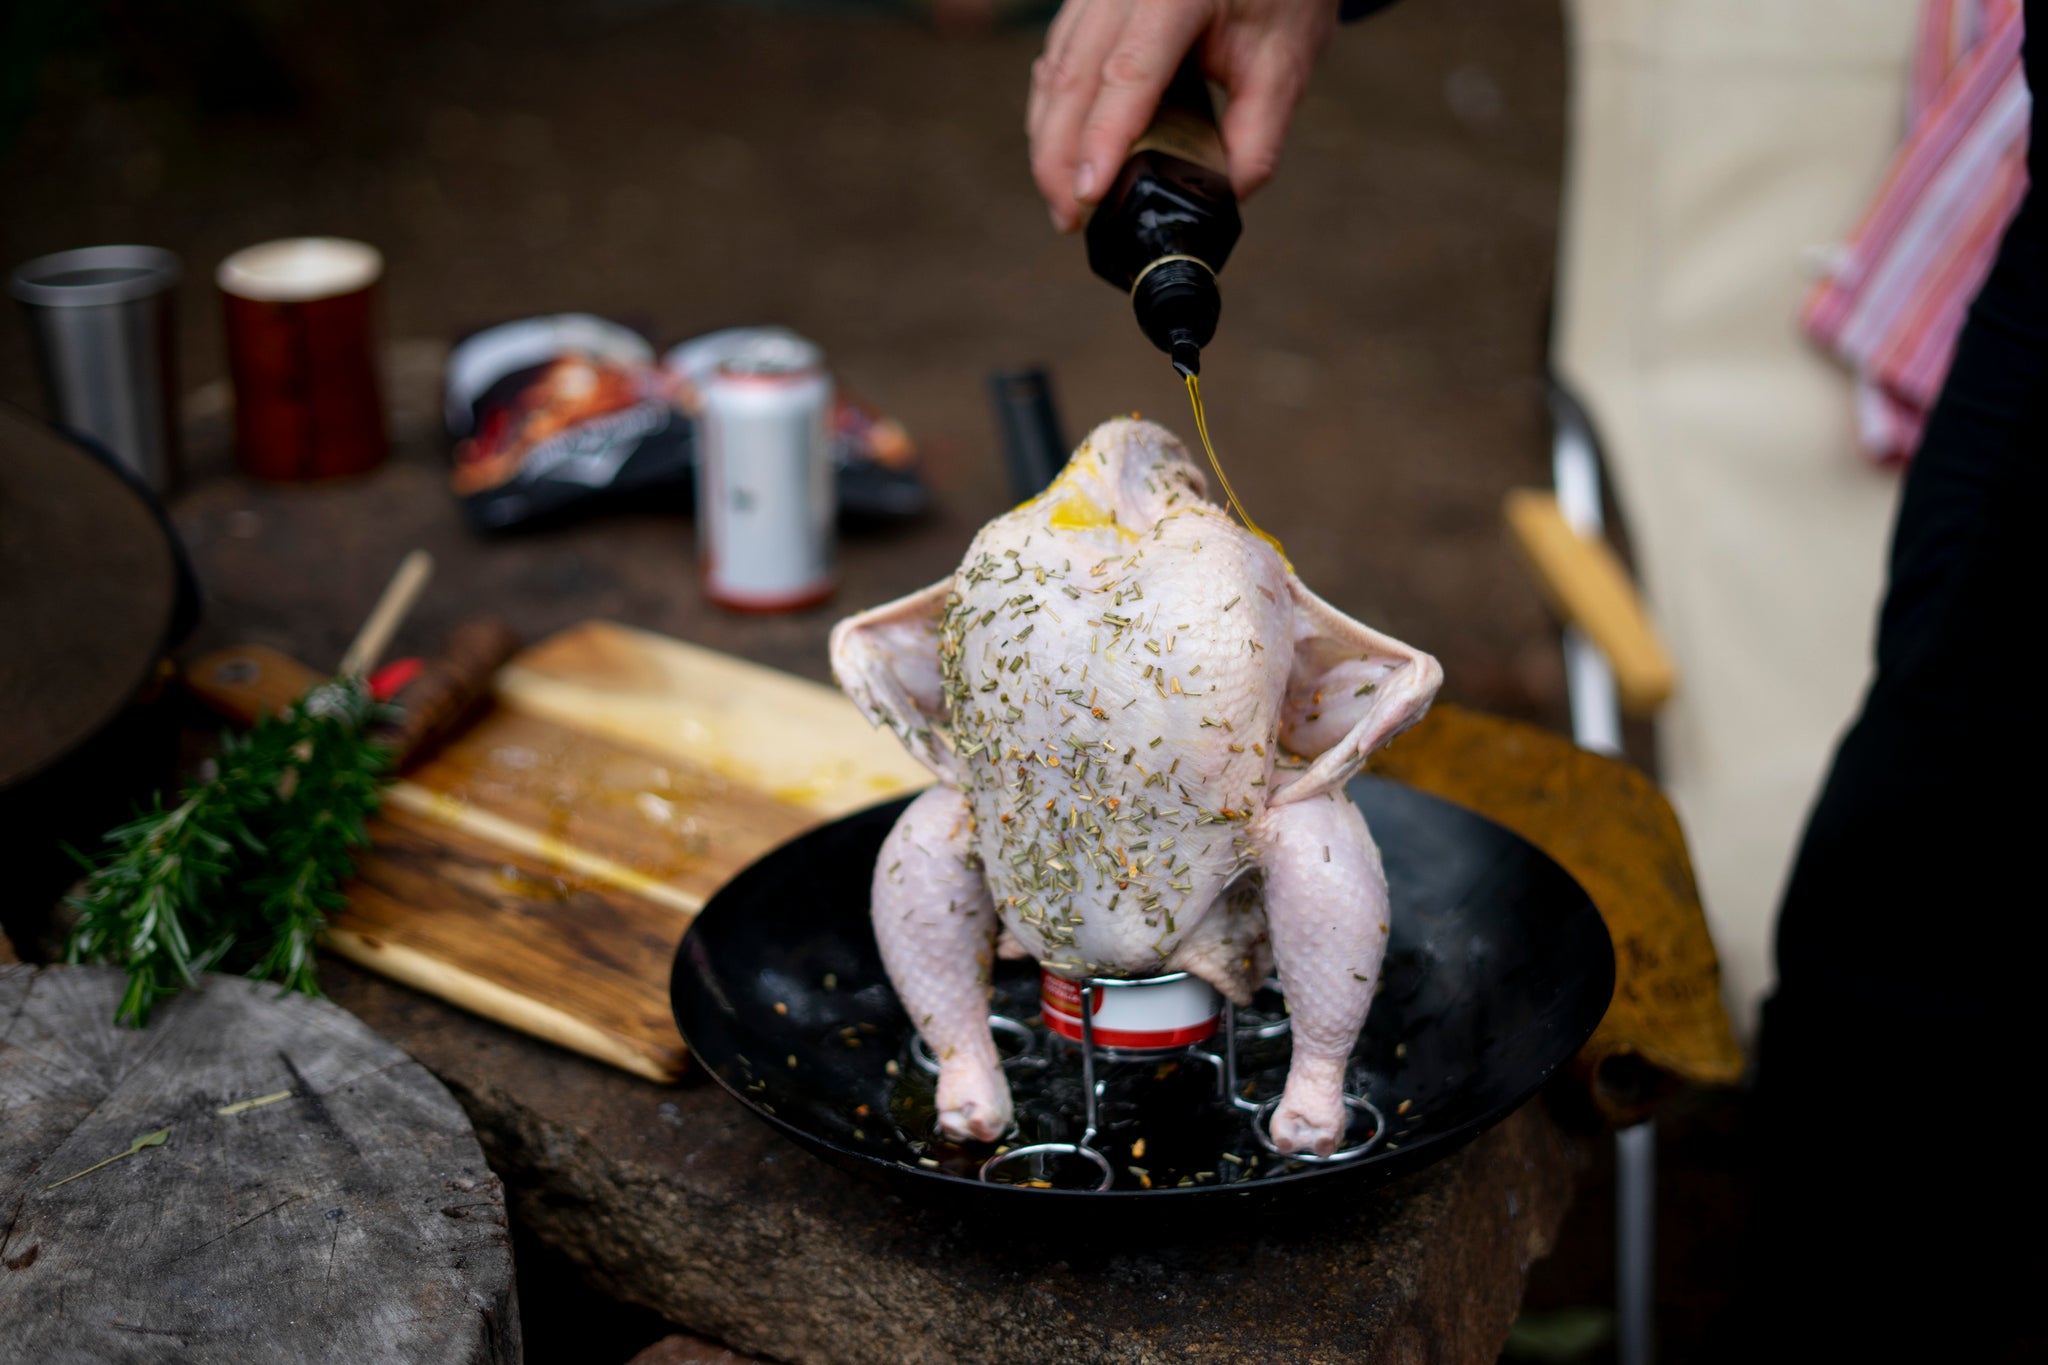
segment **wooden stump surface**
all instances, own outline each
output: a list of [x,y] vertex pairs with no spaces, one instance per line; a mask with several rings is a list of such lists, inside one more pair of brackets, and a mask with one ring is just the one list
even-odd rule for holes
[[[111,968],[0,966],[0,1361],[302,1361],[513,1362],[521,1355],[504,1195],[460,1107],[427,1071],[340,1007],[234,977],[215,977],[163,1007],[140,1032],[113,1024],[124,978]],[[53,1189],[48,1187],[166,1128],[166,1140]],[[289,1097],[232,1111],[229,1106],[283,1092]]]

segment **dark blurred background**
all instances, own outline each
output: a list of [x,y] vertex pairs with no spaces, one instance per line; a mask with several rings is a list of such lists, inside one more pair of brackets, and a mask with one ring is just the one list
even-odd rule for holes
[[[208,477],[228,468],[225,373],[213,265],[238,246],[298,233],[360,237],[386,253],[381,300],[397,461],[417,463],[420,514],[440,517],[435,392],[441,347],[465,329],[517,316],[584,309],[639,325],[660,345],[727,323],[782,322],[819,340],[839,375],[905,423],[924,451],[943,512],[926,534],[955,535],[1004,506],[1007,494],[982,382],[996,366],[1050,365],[1071,438],[1106,416],[1136,409],[1186,429],[1186,398],[1115,292],[1087,273],[1079,241],[1054,234],[1027,175],[1021,106],[1048,7],[709,4],[670,0],[375,0],[343,7],[290,0],[29,1],[6,19],[0,169],[8,188],[0,251],[9,262],[69,246],[136,240],[178,251],[189,476],[179,521],[196,541],[222,532],[206,518]],[[1561,726],[1562,684],[1553,631],[1498,532],[1501,490],[1547,477],[1539,370],[1557,211],[1564,70],[1560,14],[1549,4],[1427,0],[1341,32],[1303,110],[1279,179],[1247,208],[1247,233],[1225,276],[1225,320],[1206,366],[1216,438],[1249,509],[1284,539],[1304,579],[1357,615],[1440,654],[1457,700]],[[651,570],[614,608],[639,624],[690,634],[687,580]],[[0,397],[40,408],[24,330],[0,327]],[[686,539],[666,535],[676,576],[689,572]]]
[[[838,376],[905,423],[922,451],[938,509],[921,524],[865,533],[844,547],[870,600],[833,602],[832,614],[923,585],[931,545],[955,545],[1010,500],[983,384],[990,370],[1040,362],[1052,370],[1069,435],[1134,408],[1193,435],[1178,381],[1135,330],[1125,299],[1086,272],[1080,242],[1055,235],[1026,171],[1022,100],[1051,6],[956,0],[941,5],[700,3],[689,0],[28,1],[0,19],[0,260],[109,241],[168,246],[187,262],[178,302],[188,476],[170,506],[200,568],[210,615],[189,649],[251,639],[331,662],[390,566],[382,547],[459,537],[445,481],[437,386],[447,342],[479,324],[568,309],[613,316],[665,345],[724,324],[784,323],[821,342]],[[1248,508],[1283,539],[1303,579],[1346,610],[1442,657],[1450,700],[1565,728],[1558,635],[1499,529],[1502,492],[1549,481],[1542,375],[1563,151],[1565,59],[1559,8],[1532,0],[1414,0],[1340,33],[1303,107],[1278,179],[1246,209],[1246,233],[1223,278],[1226,314],[1203,367],[1214,435]],[[380,302],[394,460],[373,478],[320,491],[245,488],[233,477],[216,263],[239,246],[298,233],[362,238],[386,255]],[[825,677],[816,624],[736,623],[699,599],[687,521],[650,512],[478,548],[450,567],[409,630],[423,643],[469,611],[509,611],[529,637],[598,613]],[[1671,1361],[1717,1302],[1714,1240],[1736,1197],[1724,1113],[1669,1129],[1666,1188],[1665,1335]],[[662,1326],[595,1297],[538,1247],[521,1248],[531,1359],[623,1357]],[[1594,1169],[1559,1252],[1537,1270],[1533,1307],[1604,1306],[1611,1290],[1610,1176]],[[0,326],[0,399],[42,409],[24,328]],[[283,563],[306,574],[287,611],[265,582]]]

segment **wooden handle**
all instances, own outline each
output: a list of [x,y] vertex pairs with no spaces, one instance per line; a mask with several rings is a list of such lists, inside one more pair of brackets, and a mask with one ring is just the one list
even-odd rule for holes
[[520,637],[496,618],[478,618],[457,624],[439,654],[425,661],[422,671],[391,700],[403,711],[402,720],[379,735],[390,747],[400,768],[422,759],[471,720],[489,699],[495,674],[521,647]]
[[337,672],[344,676],[363,676],[373,668],[424,588],[433,571],[433,559],[425,550],[415,549],[407,554],[342,659]]
[[202,703],[231,721],[246,725],[291,704],[321,680],[323,676],[279,651],[260,645],[245,645],[212,653],[198,660],[187,672],[186,686]]
[[1548,603],[1563,620],[1580,628],[1603,653],[1614,673],[1622,708],[1632,716],[1650,716],[1670,696],[1677,683],[1676,669],[1624,567],[1605,540],[1580,535],[1566,522],[1552,494],[1535,490],[1510,490],[1504,501],[1504,516]]
[[[378,738],[391,747],[395,769],[401,771],[420,760],[470,720],[491,694],[495,672],[519,649],[519,639],[506,625],[485,617],[457,625],[440,654],[426,661],[420,675],[394,698],[405,714],[399,723],[381,731]],[[248,645],[217,652],[200,659],[187,676],[188,687],[204,704],[230,720],[245,725],[291,704],[322,680],[320,675],[284,654],[264,646]]]

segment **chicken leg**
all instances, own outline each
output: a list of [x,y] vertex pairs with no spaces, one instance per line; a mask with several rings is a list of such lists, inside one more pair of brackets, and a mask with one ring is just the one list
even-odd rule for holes
[[1390,903],[1380,857],[1361,813],[1341,790],[1267,808],[1250,829],[1264,873],[1264,902],[1272,949],[1292,1020],[1292,1059],[1282,1098],[1270,1121],[1274,1144],[1284,1153],[1312,1151],[1326,1157],[1342,1143],[1347,1123],[1343,1094],[1346,1063],[1372,999],[1387,941]]
[[1010,1125],[1013,1105],[988,1023],[997,917],[980,864],[971,847],[971,820],[966,798],[956,790],[936,786],[915,799],[895,824],[876,863],[871,902],[872,924],[886,969],[916,1027],[940,1064],[937,1098],[939,1131],[954,1140],[995,1141]]

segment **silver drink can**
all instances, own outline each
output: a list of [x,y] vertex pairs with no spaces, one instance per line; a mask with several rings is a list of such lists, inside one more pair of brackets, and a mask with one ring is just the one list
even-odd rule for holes
[[835,585],[834,538],[836,499],[828,429],[833,387],[818,346],[792,334],[767,330],[736,341],[700,384],[697,515],[703,585],[711,600],[738,611],[779,612],[815,605],[829,597]]

